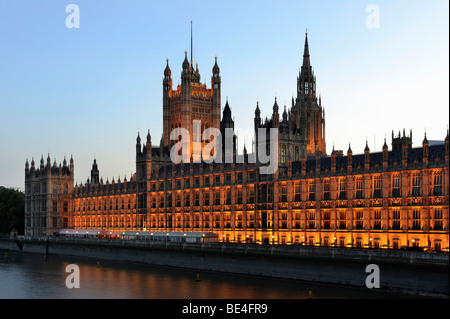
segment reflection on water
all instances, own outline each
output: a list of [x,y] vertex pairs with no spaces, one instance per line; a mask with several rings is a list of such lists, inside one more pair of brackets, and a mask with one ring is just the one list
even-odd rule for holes
[[[189,270],[130,264],[118,264],[102,261],[99,265],[95,260],[78,259],[63,257],[51,256],[46,259],[42,255],[10,253],[7,260],[3,257],[4,252],[0,252],[2,258],[0,262],[0,298],[17,298],[21,299],[36,298],[71,298],[140,299],[145,298],[156,299],[288,299],[309,298],[308,292],[312,290],[313,298],[400,298],[411,297],[365,289],[360,289],[335,286],[265,278],[213,273]],[[75,264],[79,266],[80,272],[80,288],[68,289],[65,284],[68,275],[65,271],[68,264]],[[197,273],[201,281],[196,281]]]

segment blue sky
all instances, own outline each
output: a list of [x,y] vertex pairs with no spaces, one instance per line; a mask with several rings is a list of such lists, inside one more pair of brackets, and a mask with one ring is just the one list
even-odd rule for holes
[[[235,126],[244,129],[252,126],[255,106],[258,99],[262,115],[270,117],[275,95],[281,107],[290,106],[302,60],[305,31],[307,27],[312,63],[325,110],[327,152],[334,147],[346,151],[350,140],[354,153],[362,153],[367,139],[371,150],[380,151],[385,136],[390,147],[392,130],[413,130],[413,146],[420,146],[426,129],[428,140],[441,140],[445,138],[449,114],[449,30],[448,1],[362,1],[155,1],[133,0],[128,1],[46,0],[0,0],[0,185],[23,188],[25,160],[33,157],[38,162],[42,153],[61,163],[65,155],[75,157],[75,182],[86,181],[95,155],[103,179],[128,176],[135,171],[135,141],[138,130],[144,135],[150,129],[154,146],[159,144],[162,130],[162,79],[167,57],[171,68],[174,84],[178,84],[185,49],[190,51],[190,20],[194,27],[194,62],[198,62],[202,80],[210,86],[211,70],[217,54],[222,78],[222,107],[227,96],[235,119]],[[80,12],[80,29],[66,28],[66,6],[72,3],[78,5]],[[368,28],[366,8],[370,3],[379,7],[380,28]]]

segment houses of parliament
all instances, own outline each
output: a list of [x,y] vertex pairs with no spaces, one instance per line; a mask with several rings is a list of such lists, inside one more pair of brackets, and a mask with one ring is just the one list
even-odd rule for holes
[[[176,141],[171,138],[171,132],[178,128],[186,128],[193,140],[198,133],[192,125],[195,120],[201,121],[201,132],[208,128],[218,128],[222,134],[227,129],[235,129],[228,99],[222,111],[220,68],[216,58],[212,68],[211,87],[202,84],[199,70],[185,52],[180,84],[174,88],[169,60],[165,66],[162,86],[163,96],[163,133],[159,145],[153,145],[150,130],[143,139],[138,133],[136,141],[136,171],[129,179],[105,181],[99,175],[99,163],[94,159],[89,179],[83,184],[74,184],[74,159],[64,160],[62,165],[42,156],[39,165],[33,161],[25,163],[25,236],[54,235],[61,229],[104,229],[109,231],[210,232],[218,234],[220,242],[390,249],[415,248],[449,252],[449,131],[443,141],[428,141],[426,134],[420,147],[412,147],[412,132],[393,133],[390,148],[385,140],[381,150],[370,150],[367,144],[363,152],[354,155],[350,144],[346,153],[334,150],[327,155],[325,139],[325,113],[316,89],[316,79],[311,63],[308,41],[306,34],[302,64],[297,81],[297,93],[289,108],[281,111],[275,98],[271,117],[263,120],[258,103],[254,111],[254,131],[276,129],[278,133],[277,170],[272,174],[259,174],[259,168],[264,164],[251,159],[259,146],[255,143],[249,153],[244,145],[243,154],[239,155],[236,149],[236,136],[232,138],[232,162],[215,161],[208,163],[192,160],[174,164],[169,154]],[[201,148],[205,147],[207,141],[202,141]]]

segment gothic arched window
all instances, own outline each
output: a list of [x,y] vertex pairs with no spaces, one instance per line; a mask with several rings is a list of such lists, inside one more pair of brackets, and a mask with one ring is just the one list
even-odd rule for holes
[[286,145],[282,145],[281,148],[281,155],[280,160],[281,164],[285,164],[286,162]]

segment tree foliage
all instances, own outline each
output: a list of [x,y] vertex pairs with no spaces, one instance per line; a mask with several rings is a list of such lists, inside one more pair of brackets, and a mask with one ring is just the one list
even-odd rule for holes
[[2,188],[0,191],[0,233],[8,233],[15,228],[19,234],[24,234],[25,208],[25,197],[23,193],[19,191],[12,189]]

